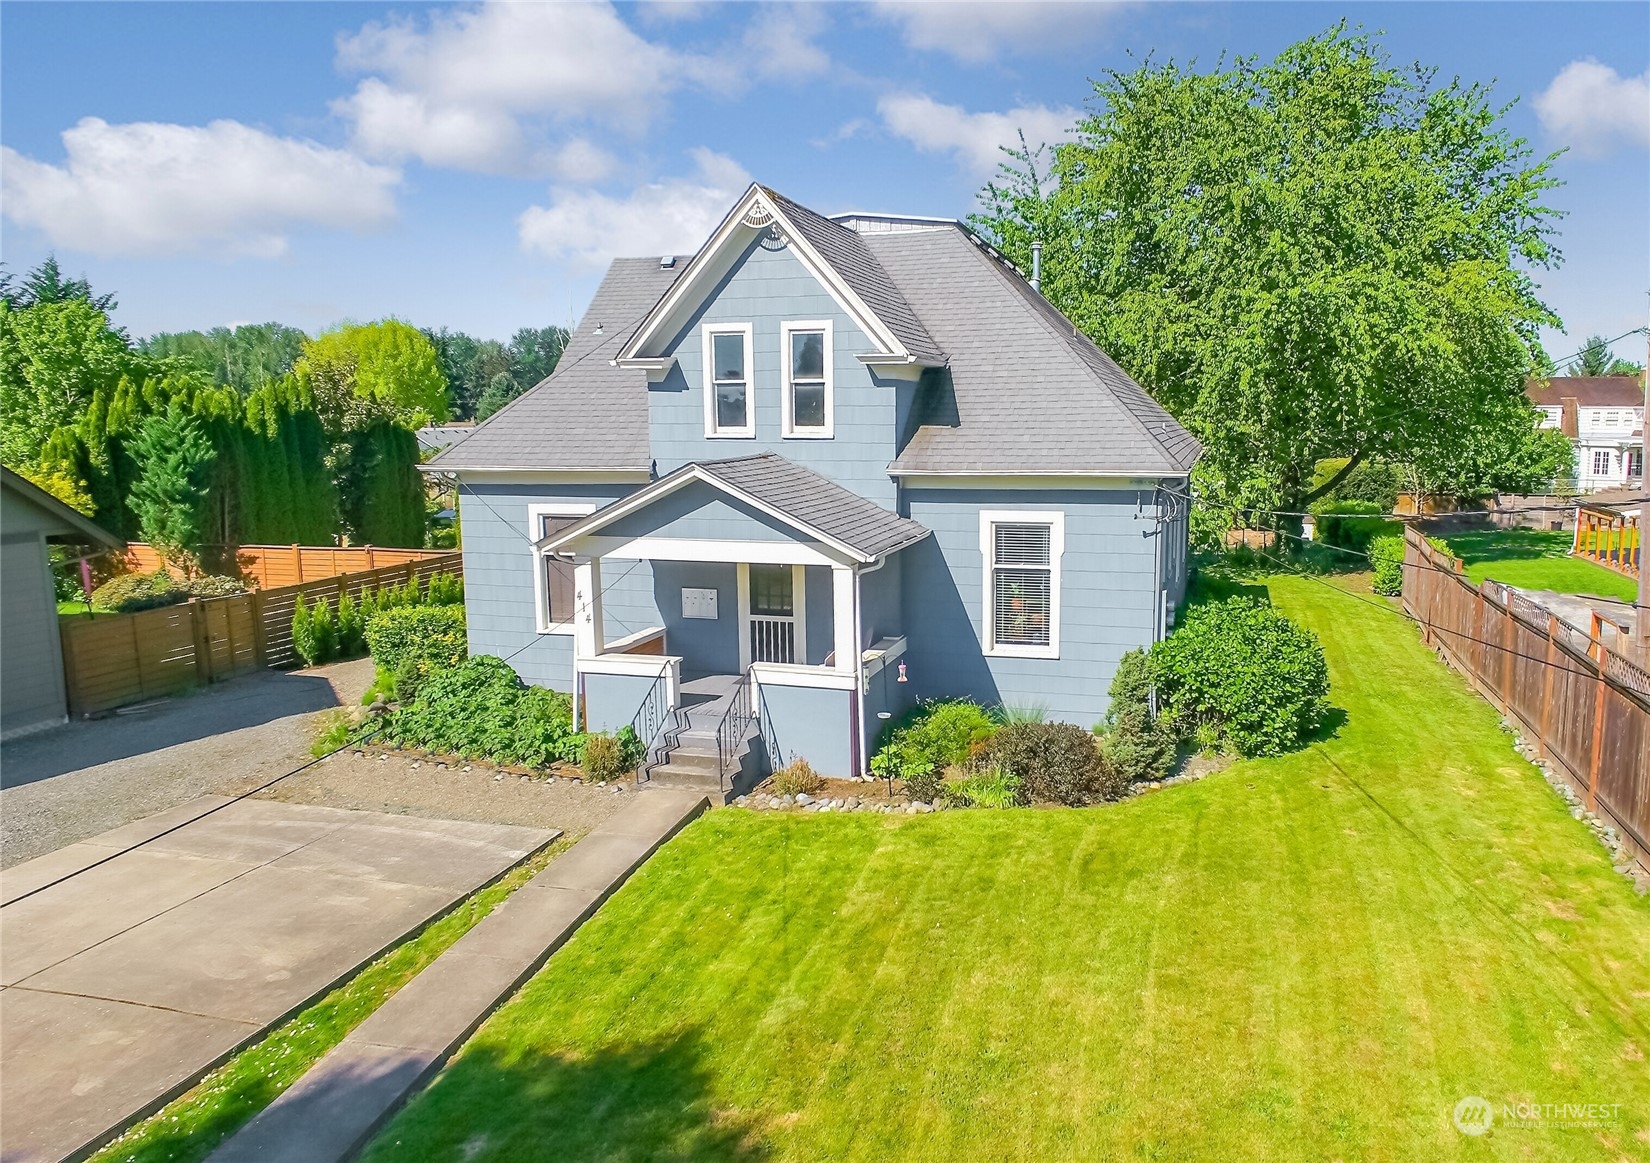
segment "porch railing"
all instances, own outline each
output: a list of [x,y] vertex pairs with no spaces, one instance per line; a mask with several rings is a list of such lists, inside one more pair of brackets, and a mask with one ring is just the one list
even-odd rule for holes
[[755,721],[757,708],[754,699],[754,682],[748,670],[741,678],[717,728],[716,734],[719,778],[722,790],[727,789],[730,767],[736,764],[751,725]]
[[666,664],[660,671],[631,721],[630,726],[644,747],[644,757],[636,773],[637,783],[646,779],[651,768],[669,747],[671,730],[679,714],[671,700],[670,666]]
[[796,620],[793,616],[750,615],[751,661],[791,664],[796,662]]

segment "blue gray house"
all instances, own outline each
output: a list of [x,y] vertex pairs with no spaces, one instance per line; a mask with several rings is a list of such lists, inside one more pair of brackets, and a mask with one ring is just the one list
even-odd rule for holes
[[1105,714],[1109,681],[1121,655],[1165,635],[1187,582],[1186,478],[1200,451],[1197,441],[981,239],[957,221],[862,214],[825,218],[760,186],[751,186],[697,254],[615,260],[553,375],[425,466],[458,478],[471,653],[502,656],[528,681],[573,693],[578,717],[592,731],[633,725],[651,748],[644,778],[734,782],[801,756],[826,775],[863,773],[883,721],[919,698],[967,696],[986,704],[1041,704],[1052,717],[1089,726]]

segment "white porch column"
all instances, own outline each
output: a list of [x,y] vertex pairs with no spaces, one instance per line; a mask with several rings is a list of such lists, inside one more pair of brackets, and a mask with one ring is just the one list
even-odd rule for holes
[[593,658],[601,654],[606,646],[603,628],[600,557],[575,559],[575,603],[574,634],[575,658]]
[[833,643],[836,671],[856,675],[859,661],[859,648],[856,638],[856,573],[850,566],[832,566],[833,598]]

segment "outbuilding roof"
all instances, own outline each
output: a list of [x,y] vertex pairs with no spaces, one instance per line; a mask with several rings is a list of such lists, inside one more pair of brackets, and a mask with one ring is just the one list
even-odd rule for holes
[[117,548],[124,542],[98,524],[8,467],[0,466],[0,482],[6,490],[12,492],[28,503],[44,511],[59,523],[64,532],[48,535],[49,540],[79,539],[79,543]]
[[801,532],[867,563],[929,537],[929,530],[916,521],[901,517],[815,472],[770,452],[742,457],[689,464],[549,537],[538,547],[549,552],[576,541],[696,481],[702,481],[737,499],[774,515]]
[[1641,376],[1557,376],[1545,379],[1532,379],[1527,383],[1526,393],[1535,406],[1558,407],[1567,398],[1575,398],[1580,407],[1604,407],[1609,408],[1642,407],[1644,403],[1644,384]]

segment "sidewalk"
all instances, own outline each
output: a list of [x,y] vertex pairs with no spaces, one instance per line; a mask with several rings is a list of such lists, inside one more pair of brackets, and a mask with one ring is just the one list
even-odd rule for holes
[[513,895],[367,1019],[295,1084],[210,1156],[209,1163],[328,1163],[350,1159],[391,1116],[454,1053],[499,1005],[508,999],[655,850],[708,806],[703,794],[656,790],[638,792],[620,813],[590,833]]

